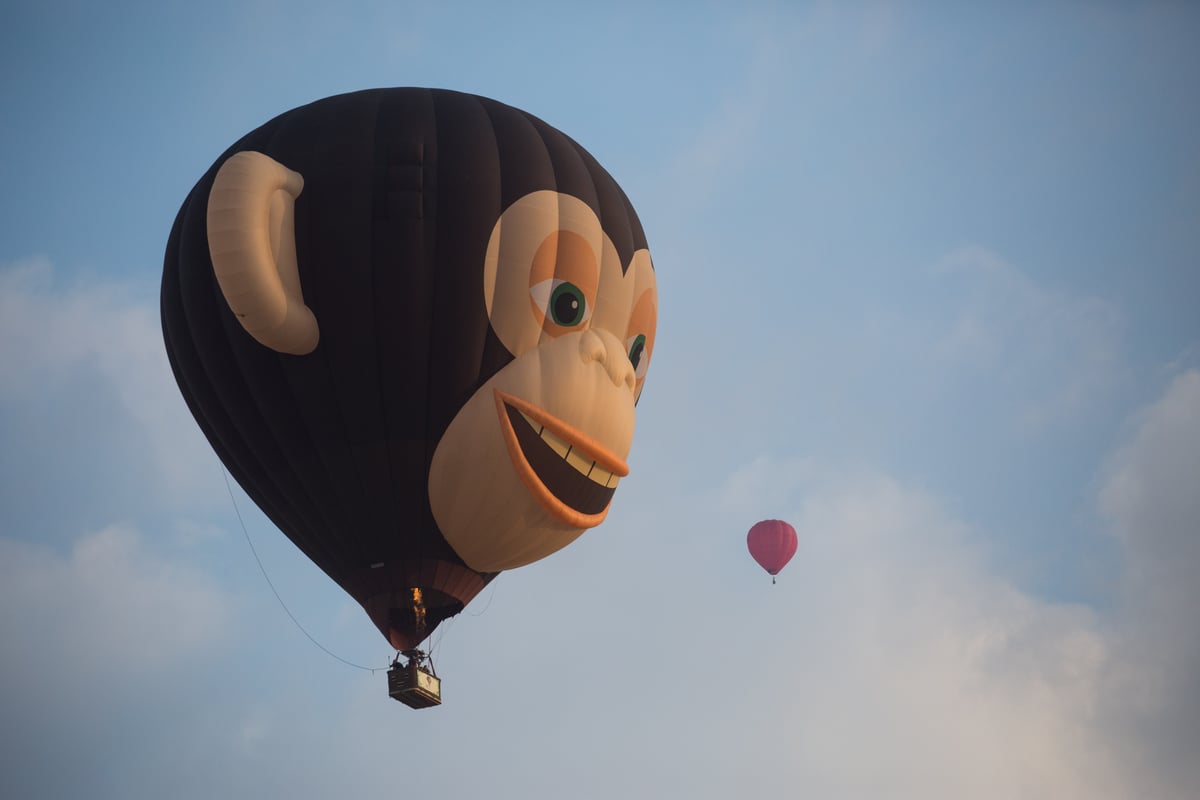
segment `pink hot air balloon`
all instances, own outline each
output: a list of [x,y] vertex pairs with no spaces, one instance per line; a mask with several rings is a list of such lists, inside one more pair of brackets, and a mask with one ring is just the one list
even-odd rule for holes
[[766,520],[756,523],[747,534],[747,545],[751,555],[772,577],[773,584],[776,576],[795,554],[798,544],[797,535],[794,528],[789,524],[780,520]]

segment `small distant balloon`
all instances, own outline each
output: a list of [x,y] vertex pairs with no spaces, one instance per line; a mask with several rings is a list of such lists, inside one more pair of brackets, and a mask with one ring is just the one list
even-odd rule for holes
[[758,564],[772,576],[772,583],[775,583],[775,577],[791,559],[797,550],[798,542],[796,531],[789,523],[779,520],[764,520],[753,525],[747,534],[747,544],[750,554]]

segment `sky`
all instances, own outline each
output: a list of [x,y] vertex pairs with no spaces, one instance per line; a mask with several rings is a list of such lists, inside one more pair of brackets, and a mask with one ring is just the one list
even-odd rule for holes
[[[1162,798],[1200,797],[1200,436],[1200,6],[1184,3],[602,3],[210,2],[9,4],[0,25],[0,797],[293,798],[411,793],[426,797]],[[167,233],[188,191],[229,144],[278,113],[325,96],[375,86],[434,86],[486,95],[537,115],[582,143],[624,187],[646,228],[660,289],[659,332],[625,478],[606,522],[551,558],[502,575],[431,639],[445,705],[414,712],[387,698],[383,671],[393,654],[359,607],[301,555],[224,475],[176,390],[162,345],[157,300]],[[799,533],[799,551],[774,585],[745,552],[745,530],[761,518],[789,519]],[[270,584],[310,636],[353,667],[319,650],[281,609]]]

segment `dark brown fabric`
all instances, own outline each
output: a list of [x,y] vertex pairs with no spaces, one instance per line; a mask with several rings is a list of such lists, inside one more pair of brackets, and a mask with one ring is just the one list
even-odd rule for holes
[[[493,225],[506,205],[534,190],[549,189],[577,196],[594,208],[627,265],[634,249],[646,247],[640,224],[619,186],[578,144],[539,119],[492,100],[446,90],[376,89],[328,98],[287,112],[243,137],[215,162],[182,205],[167,246],[161,296],[164,338],[174,374],[189,408],[230,473],[276,525],[316,564],[364,605],[388,640],[408,642],[459,610],[495,575],[469,571],[440,534],[429,506],[426,478],[435,447],[456,413],[477,388],[512,359],[489,326],[481,286],[484,253]],[[320,344],[309,356],[282,355],[260,345],[242,329],[222,297],[208,256],[206,202],[216,171],[230,154],[256,149],[303,176],[305,184],[295,206],[297,256],[304,298],[320,324]],[[424,630],[399,630],[390,622],[416,586],[445,601],[431,610]]]

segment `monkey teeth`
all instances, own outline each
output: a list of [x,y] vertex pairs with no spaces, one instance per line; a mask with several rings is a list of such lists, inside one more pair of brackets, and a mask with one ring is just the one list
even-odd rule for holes
[[620,480],[618,476],[602,467],[549,430],[525,413],[519,412],[532,429],[537,432],[542,441],[561,457],[578,472],[597,484],[610,488],[615,488]]

